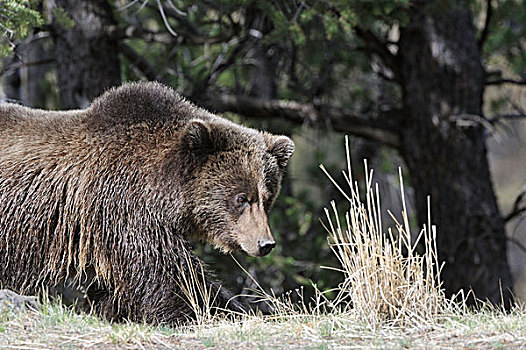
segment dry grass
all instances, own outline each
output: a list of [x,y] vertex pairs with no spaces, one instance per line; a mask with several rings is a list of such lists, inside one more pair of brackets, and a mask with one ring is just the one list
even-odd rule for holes
[[[329,299],[325,293],[316,289],[314,300],[304,300],[301,290],[277,297],[260,289],[255,293],[273,308],[275,314],[268,316],[257,314],[219,318],[212,306],[215,296],[213,292],[203,287],[204,270],[201,265],[175,284],[183,290],[198,319],[194,325],[174,329],[136,324],[110,324],[94,316],[78,314],[58,303],[45,303],[38,312],[18,312],[4,311],[0,316],[0,348],[27,349],[62,348],[198,349],[207,348],[225,348],[248,349],[271,348],[287,349],[291,348],[312,349],[339,348],[353,349],[370,348],[439,348],[443,349],[466,348],[526,348],[526,307],[518,305],[509,313],[486,305],[475,312],[466,308],[462,298],[448,300],[442,291],[435,242],[436,229],[428,221],[417,236],[416,240],[412,240],[405,206],[399,221],[390,213],[396,229],[383,233],[379,195],[372,179],[372,171],[367,170],[364,199],[360,200],[359,186],[352,178],[348,149],[347,171],[343,173],[349,190],[345,191],[326,173],[349,201],[348,211],[341,216],[333,202],[327,212],[326,227],[329,233],[329,243],[340,262],[343,282],[332,291],[337,296]],[[418,243],[420,254],[414,252]]]
[[[329,233],[330,244],[341,265],[340,271],[344,274],[344,282],[338,286],[338,296],[331,303],[332,307],[341,307],[343,311],[352,313],[365,323],[374,328],[382,325],[387,322],[402,326],[428,324],[434,321],[450,307],[441,288],[439,264],[436,249],[436,228],[431,225],[431,214],[428,215],[428,220],[413,243],[405,202],[402,174],[400,169],[399,174],[403,211],[401,223],[389,212],[397,228],[395,233],[389,227],[385,235],[382,229],[382,216],[378,186],[373,187],[373,170],[369,170],[365,161],[365,201],[361,199],[359,186],[352,176],[348,139],[346,137],[347,165],[347,172],[343,172],[349,191],[342,189],[325,169],[321,168],[349,202],[349,208],[342,223],[335,202],[331,202],[331,210],[325,209],[328,224],[326,228]],[[414,253],[419,242],[424,253],[418,254]]]
[[[186,303],[194,313],[191,317],[197,325],[213,322],[217,316],[217,312],[213,306],[218,296],[219,290],[215,292],[210,285],[206,283],[207,278],[205,274],[205,268],[200,260],[192,259],[187,250],[181,250],[184,254],[180,262],[180,266],[179,271],[185,271],[187,272],[174,277],[174,282],[177,288],[181,290]],[[192,262],[197,262],[197,266],[193,266]],[[187,266],[194,267],[189,269],[184,268]]]

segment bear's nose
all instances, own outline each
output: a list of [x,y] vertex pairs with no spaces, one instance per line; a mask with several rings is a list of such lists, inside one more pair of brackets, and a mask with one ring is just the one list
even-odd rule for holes
[[271,240],[261,240],[259,241],[258,242],[258,250],[259,256],[264,256],[270,253],[273,248],[275,247],[276,243],[275,241]]

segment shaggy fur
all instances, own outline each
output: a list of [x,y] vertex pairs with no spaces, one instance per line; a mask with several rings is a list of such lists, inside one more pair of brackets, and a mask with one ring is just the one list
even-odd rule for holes
[[[188,248],[188,238],[207,241],[225,251],[242,250],[257,257],[257,246],[262,239],[272,239],[266,216],[279,191],[282,172],[295,147],[292,141],[285,136],[275,136],[237,125],[193,105],[168,88],[156,83],[136,83],[111,90],[99,98],[86,110],[50,112],[9,104],[0,104],[0,286],[25,294],[34,294],[43,286],[52,286],[72,278],[87,290],[87,296],[94,310],[110,320],[130,319],[136,321],[177,324],[194,315],[179,287],[178,281],[187,270],[201,264]],[[207,276],[206,287],[219,294],[214,306],[240,309],[219,286]]]

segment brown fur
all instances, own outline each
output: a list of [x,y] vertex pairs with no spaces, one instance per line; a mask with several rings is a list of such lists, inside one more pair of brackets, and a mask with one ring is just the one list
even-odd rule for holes
[[[111,90],[99,98],[86,110],[59,112],[42,111],[9,104],[0,104],[0,287],[9,288],[21,293],[35,293],[43,286],[53,286],[69,277],[87,288],[87,295],[95,310],[110,320],[130,319],[135,321],[178,323],[193,315],[176,282],[185,271],[200,264],[188,247],[187,238],[205,240],[226,251],[243,250],[252,255],[258,255],[258,240],[272,239],[266,216],[279,191],[282,172],[294,148],[292,141],[285,136],[275,136],[237,125],[193,105],[168,88],[156,83],[136,83]],[[226,307],[229,295],[220,290],[215,306]],[[211,289],[218,292],[219,286],[208,277],[206,282]],[[227,307],[240,308],[236,303],[230,303]]]

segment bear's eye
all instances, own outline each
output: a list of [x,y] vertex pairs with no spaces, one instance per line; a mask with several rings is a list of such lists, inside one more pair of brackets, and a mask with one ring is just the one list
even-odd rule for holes
[[248,203],[248,198],[246,194],[240,194],[236,196],[236,204],[241,205]]

